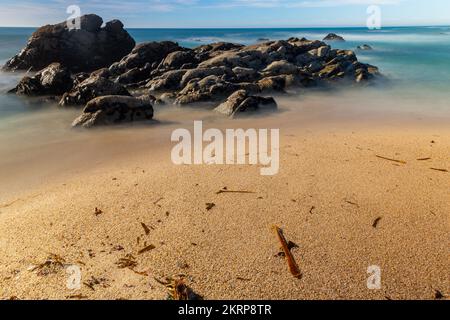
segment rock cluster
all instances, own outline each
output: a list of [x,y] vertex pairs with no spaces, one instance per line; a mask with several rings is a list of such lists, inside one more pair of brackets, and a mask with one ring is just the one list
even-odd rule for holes
[[[277,105],[273,98],[260,96],[272,93],[284,93],[291,88],[305,88],[315,86],[326,86],[337,83],[362,83],[374,78],[379,73],[376,67],[359,62],[353,51],[334,49],[323,41],[292,38],[287,40],[267,41],[248,46],[223,42],[205,45],[192,49],[184,48],[171,41],[142,43],[133,48],[134,42],[128,35],[119,21],[115,21],[100,29],[101,19],[91,15],[83,17],[84,24],[81,30],[68,32],[62,25],[44,27],[38,30],[21,53],[7,63],[6,68],[10,70],[32,67],[33,69],[46,68],[34,76],[24,78],[14,91],[19,94],[40,95],[62,95],[60,106],[86,105],[82,115],[73,124],[86,127],[131,121],[152,119],[153,113],[152,103],[164,104],[171,102],[179,106],[186,106],[202,102],[212,107],[216,107],[215,111],[226,116],[234,117],[261,110],[275,110]],[[86,60],[69,58],[63,45],[58,42],[62,35],[70,34],[71,46],[83,48],[81,57],[90,56]],[[93,40],[108,39],[84,48],[88,38]],[[56,46],[51,46],[50,34],[57,31]],[[344,40],[336,35],[330,34],[326,40]],[[95,66],[100,68],[92,73],[79,71],[90,69]],[[36,65],[36,60],[30,57],[47,57]],[[147,98],[132,98],[145,92]],[[33,55],[23,53],[33,51]],[[40,47],[35,45],[42,40]]]

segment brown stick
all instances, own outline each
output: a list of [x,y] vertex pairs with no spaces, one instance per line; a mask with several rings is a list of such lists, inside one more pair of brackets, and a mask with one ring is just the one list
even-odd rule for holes
[[446,169],[433,168],[429,168],[432,170],[441,172],[445,172],[445,173],[449,171]]
[[402,160],[393,159],[377,155],[375,156],[381,159],[384,159],[385,160],[394,162],[403,164],[407,164],[407,162]]
[[249,194],[253,194],[256,192],[248,191],[239,191],[225,190],[221,190],[215,193],[218,194],[218,195],[224,193],[232,193]]
[[302,275],[296,262],[289,248],[288,242],[287,241],[283,233],[282,229],[274,225],[274,229],[281,244],[286,257],[289,268],[292,275],[296,278],[300,279]]

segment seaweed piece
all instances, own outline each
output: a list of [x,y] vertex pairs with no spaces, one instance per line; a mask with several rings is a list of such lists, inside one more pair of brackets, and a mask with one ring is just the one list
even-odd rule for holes
[[151,245],[147,246],[144,248],[138,251],[138,255],[140,255],[147,252],[155,249],[156,247],[154,245]]
[[215,206],[216,208],[216,204],[212,203],[206,203],[206,210],[209,211],[213,209]]
[[96,207],[95,210],[95,212],[94,212],[96,216],[102,215],[103,213],[104,212]]
[[382,217],[379,217],[375,219],[372,225],[373,228],[377,228],[379,223],[382,219]]
[[150,229],[145,223],[141,223],[142,228],[143,228],[146,235],[149,235],[151,230]]
[[132,270],[132,269],[136,267],[137,265],[136,259],[130,254],[127,254],[124,258],[120,258],[116,263],[119,269],[123,269],[127,268]]
[[446,169],[432,168],[429,168],[432,170],[446,173],[449,171]]

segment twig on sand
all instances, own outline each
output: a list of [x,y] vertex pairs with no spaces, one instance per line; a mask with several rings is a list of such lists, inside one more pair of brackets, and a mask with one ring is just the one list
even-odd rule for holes
[[282,248],[286,257],[289,268],[292,275],[296,278],[300,279],[302,275],[296,262],[290,250],[289,245],[284,235],[282,230],[277,226],[273,227],[282,246]]
[[416,160],[418,161],[427,161],[433,159],[431,157],[427,157],[425,158],[420,158]]
[[378,155],[375,156],[378,158],[383,159],[389,161],[398,163],[403,164],[407,164],[407,162],[406,161],[394,159],[385,157]]
[[446,169],[432,168],[429,168],[432,170],[446,173],[449,171]]
[[253,194],[256,192],[248,191],[243,191],[229,190],[225,188],[223,189],[219,190],[221,191],[216,192],[217,195],[224,193],[232,193],[249,194]]

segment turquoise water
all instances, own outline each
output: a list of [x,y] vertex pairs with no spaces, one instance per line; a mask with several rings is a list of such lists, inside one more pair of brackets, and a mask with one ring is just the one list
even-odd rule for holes
[[[368,44],[373,47],[374,51],[356,52],[361,61],[373,64],[379,67],[382,73],[392,80],[388,88],[383,88],[385,99],[403,97],[408,100],[412,100],[428,102],[424,109],[433,108],[433,104],[439,105],[441,109],[448,107],[450,112],[449,100],[450,76],[450,27],[394,27],[370,32],[367,28],[301,29],[152,29],[130,29],[129,31],[137,42],[169,40],[175,41],[186,47],[193,47],[212,42],[223,41],[247,44],[257,43],[259,39],[286,39],[290,37],[305,37],[311,39],[322,39],[326,34],[333,32],[342,35],[348,41],[340,43],[331,44],[342,49],[354,49],[359,45]],[[26,43],[33,30],[28,28],[0,28],[0,65],[21,49]],[[27,111],[31,108],[22,99],[5,95],[5,91],[13,87],[20,75],[0,73],[0,121],[9,115]]]

